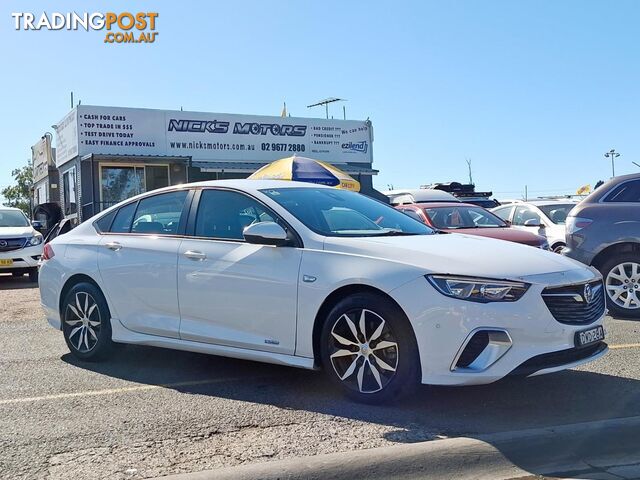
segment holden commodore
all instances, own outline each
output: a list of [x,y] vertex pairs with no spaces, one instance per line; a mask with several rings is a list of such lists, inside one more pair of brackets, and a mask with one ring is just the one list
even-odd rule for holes
[[61,331],[72,354],[83,361],[98,361],[114,355],[114,343],[130,343],[205,353],[311,369],[321,368],[348,396],[363,402],[383,402],[410,391],[415,384],[465,385],[490,383],[509,375],[529,376],[557,371],[594,360],[607,352],[602,324],[606,306],[601,276],[596,270],[559,255],[513,243],[475,236],[442,234],[390,207],[360,194],[317,185],[277,181],[233,180],[196,183],[156,190],[119,203],[45,245],[40,275],[41,300],[49,323]]

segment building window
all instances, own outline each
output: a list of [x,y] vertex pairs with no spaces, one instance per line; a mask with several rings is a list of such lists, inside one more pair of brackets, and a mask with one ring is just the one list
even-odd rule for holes
[[169,169],[167,165],[159,166],[147,165],[149,166],[101,166],[101,191],[102,209],[107,208],[113,205],[138,194],[164,187],[169,185]]
[[63,191],[64,213],[66,215],[77,214],[76,193],[76,168],[72,167],[63,174]]

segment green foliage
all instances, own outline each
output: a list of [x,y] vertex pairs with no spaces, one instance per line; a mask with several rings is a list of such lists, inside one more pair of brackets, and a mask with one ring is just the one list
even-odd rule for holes
[[30,161],[27,165],[19,169],[14,169],[11,173],[15,180],[15,184],[4,188],[0,193],[5,199],[4,204],[11,207],[16,207],[22,209],[30,219],[31,215],[30,208],[31,189],[33,184],[32,167]]

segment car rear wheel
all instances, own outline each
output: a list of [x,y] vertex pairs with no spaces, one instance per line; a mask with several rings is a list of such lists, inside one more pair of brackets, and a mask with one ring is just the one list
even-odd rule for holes
[[419,355],[413,331],[406,316],[397,306],[375,294],[365,293],[350,296],[340,301],[330,312],[323,326],[321,337],[321,354],[323,366],[331,381],[335,384],[348,396],[357,401],[368,403],[382,403],[410,393],[419,382]]
[[615,256],[605,262],[600,269],[605,281],[605,287],[607,294],[607,306],[612,314],[625,317],[640,318],[640,255],[630,253]]
[[72,354],[79,359],[86,361],[97,361],[107,358],[113,349],[113,343],[111,338],[110,313],[105,299],[101,291],[94,284],[82,282],[72,287],[65,297],[61,311],[64,337],[68,347]]

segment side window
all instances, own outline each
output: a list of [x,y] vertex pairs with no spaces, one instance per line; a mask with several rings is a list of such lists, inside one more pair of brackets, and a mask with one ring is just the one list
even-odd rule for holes
[[640,203],[640,180],[635,180],[624,183],[615,188],[605,199],[604,201],[608,203],[621,203],[623,202]]
[[108,214],[103,216],[94,223],[94,225],[100,233],[109,231],[112,222],[115,216],[116,212],[115,210]]
[[513,222],[514,225],[525,225],[528,221],[530,225],[541,225],[542,221],[538,213],[532,210],[528,207],[522,206],[517,206],[515,212]]
[[273,215],[257,201],[240,193],[222,190],[207,189],[202,191],[196,217],[195,230],[195,236],[200,237],[217,238],[239,240],[244,240],[243,231],[249,225],[266,221],[276,221]]
[[131,229],[131,233],[140,233],[162,235],[171,235],[177,233],[188,190],[183,190],[156,195],[140,200]]
[[418,213],[413,210],[409,209],[401,209],[401,211],[410,217],[422,223],[424,223],[423,219],[422,219]]
[[510,220],[511,213],[514,207],[510,206],[506,206],[508,207],[499,208],[501,209],[492,210],[492,212],[503,220],[506,221]]
[[133,202],[120,208],[117,213],[111,226],[110,232],[115,233],[129,233],[131,227],[131,223],[137,206],[137,202]]

